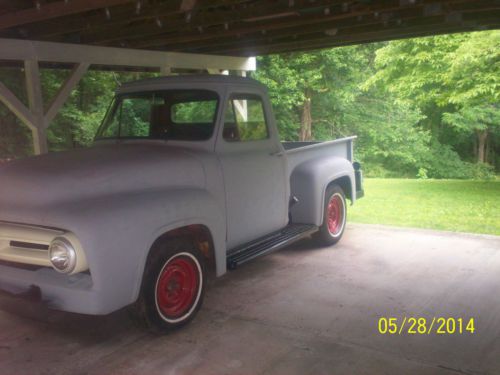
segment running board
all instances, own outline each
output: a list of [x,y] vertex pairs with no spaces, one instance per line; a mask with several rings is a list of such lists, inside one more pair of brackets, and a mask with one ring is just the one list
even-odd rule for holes
[[310,235],[318,230],[318,227],[314,225],[304,224],[290,224],[283,229],[266,236],[250,242],[233,249],[228,253],[227,260],[227,268],[231,270],[235,269],[240,265],[248,261],[258,257],[280,249],[290,244]]

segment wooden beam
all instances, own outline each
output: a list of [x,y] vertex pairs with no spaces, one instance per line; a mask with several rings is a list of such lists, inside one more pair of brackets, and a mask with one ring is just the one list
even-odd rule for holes
[[48,146],[46,130],[45,128],[35,128],[31,130],[32,132],[32,140],[34,148],[34,154],[37,155],[44,154],[48,152]]
[[8,109],[9,109],[27,126],[31,129],[35,129],[35,120],[29,109],[0,81],[0,101],[4,103]]
[[48,149],[46,134],[46,126],[44,115],[44,109],[42,91],[40,79],[39,65],[37,60],[25,60],[25,69],[26,87],[28,96],[30,111],[33,117],[34,123],[34,127],[31,129],[32,133],[34,149],[35,154],[47,153]]
[[38,62],[37,60],[26,60],[24,63],[26,86],[30,110],[34,114],[37,112],[43,116],[43,101]]
[[59,110],[66,101],[69,96],[82,77],[88,69],[90,64],[84,62],[77,65],[70,74],[70,75],[60,88],[49,105],[44,117],[45,123],[45,127],[48,127],[57,114]]
[[86,62],[90,64],[107,66],[152,67],[159,69],[164,66],[168,66],[172,68],[197,69],[214,68],[232,70],[256,70],[255,58],[178,53],[174,52],[149,51],[130,49],[82,45],[7,39],[0,38],[0,60],[35,60],[47,62],[72,63]]
[[9,28],[25,24],[43,21],[54,18],[85,12],[96,9],[108,7],[127,3],[135,0],[76,0],[66,1],[60,0],[52,2],[40,4],[40,8],[36,7],[17,11],[4,14],[0,16],[0,30]]

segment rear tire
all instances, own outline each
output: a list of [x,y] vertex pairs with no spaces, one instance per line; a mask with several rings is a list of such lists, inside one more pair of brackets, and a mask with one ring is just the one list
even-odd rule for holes
[[200,308],[203,300],[206,281],[204,258],[196,248],[192,242],[187,239],[171,239],[153,249],[149,257],[144,271],[143,280],[139,297],[135,304],[131,308],[132,317],[135,321],[155,332],[164,333],[186,325],[193,319]]
[[341,239],[345,229],[347,213],[347,208],[345,195],[342,189],[339,185],[334,184],[328,187],[325,196],[323,222],[315,236],[319,243],[324,246],[330,246],[337,243]]

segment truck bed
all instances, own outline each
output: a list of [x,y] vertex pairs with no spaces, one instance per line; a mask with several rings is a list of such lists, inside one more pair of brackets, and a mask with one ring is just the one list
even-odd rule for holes
[[347,159],[352,163],[353,161],[353,143],[357,136],[351,136],[330,141],[320,142],[316,141],[306,142],[281,142],[284,148],[287,156],[289,167],[289,171],[293,171],[296,166],[305,162],[319,157],[330,156],[336,156]]

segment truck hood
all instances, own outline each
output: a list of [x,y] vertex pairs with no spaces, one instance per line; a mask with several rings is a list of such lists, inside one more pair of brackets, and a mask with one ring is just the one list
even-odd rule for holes
[[203,166],[194,153],[187,149],[159,144],[115,144],[48,154],[14,161],[0,167],[0,213],[3,209],[30,208],[50,205],[54,203],[85,199],[114,194],[171,188],[205,187],[205,176]]

